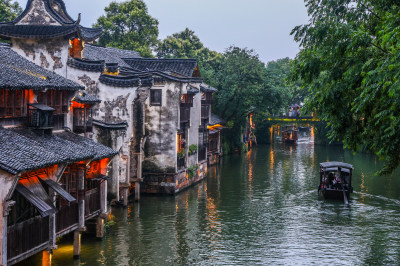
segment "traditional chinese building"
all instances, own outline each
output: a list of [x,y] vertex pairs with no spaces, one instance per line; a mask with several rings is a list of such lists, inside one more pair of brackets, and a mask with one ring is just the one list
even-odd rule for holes
[[[0,243],[1,265],[11,265],[42,251],[49,252],[56,247],[56,238],[73,232],[75,236],[74,254],[78,256],[80,252],[80,233],[86,230],[85,223],[89,220],[97,220],[98,236],[102,236],[102,229],[107,211],[107,174],[109,164],[117,152],[88,138],[76,134],[66,127],[69,120],[77,129],[80,124],[87,125],[89,120],[78,112],[73,112],[75,104],[87,104],[88,111],[97,100],[80,91],[85,87],[36,65],[22,57],[6,45],[0,45],[0,183],[0,209],[4,218],[0,219],[1,239]],[[75,123],[76,119],[83,122]]]
[[11,39],[12,49],[22,56],[42,67],[55,72],[82,85],[86,90],[75,95],[64,122],[72,131],[118,151],[116,157],[110,164],[108,191],[109,199],[121,200],[127,204],[129,194],[135,191],[135,198],[139,198],[140,191],[147,193],[164,193],[173,194],[204,178],[207,168],[208,124],[211,111],[212,94],[216,91],[203,83],[196,59],[142,59],[137,52],[96,46],[92,42],[101,35],[103,29],[93,29],[81,27],[79,17],[76,21],[70,17],[62,0],[29,0],[25,11],[14,21],[0,24],[0,37]]

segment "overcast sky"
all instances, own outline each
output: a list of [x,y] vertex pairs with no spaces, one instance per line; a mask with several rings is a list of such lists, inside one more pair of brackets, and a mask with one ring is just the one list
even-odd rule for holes
[[[293,27],[308,22],[304,0],[146,0],[150,15],[159,20],[160,39],[183,30],[188,27],[197,34],[206,47],[221,52],[231,45],[242,47],[252,48],[260,55],[260,59],[265,62],[286,57],[294,58],[298,51],[298,44],[294,42],[290,32]],[[104,12],[104,8],[113,0],[64,0],[70,15],[76,20],[78,13],[82,13],[82,25],[91,26]],[[24,9],[26,5],[26,0],[17,0]]]

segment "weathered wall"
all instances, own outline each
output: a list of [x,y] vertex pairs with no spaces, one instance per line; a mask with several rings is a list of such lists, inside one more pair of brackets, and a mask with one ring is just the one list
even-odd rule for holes
[[7,221],[7,216],[4,216],[5,212],[4,208],[6,204],[7,198],[8,195],[9,197],[10,192],[14,185],[17,181],[17,177],[10,174],[4,171],[0,170],[0,212],[1,216],[0,223],[0,258],[1,256],[0,263],[5,266],[3,259],[4,249],[5,247],[3,242],[7,240],[4,237],[6,234],[4,226],[6,225]]
[[150,106],[150,99],[147,99],[145,103],[145,116],[146,132],[148,135],[147,141],[145,147],[145,161],[154,163],[158,167],[169,172],[176,172],[177,151],[177,131],[179,127],[180,98],[182,85],[174,82],[167,82],[165,85],[160,87],[154,86],[153,89],[162,89],[162,106]]
[[198,168],[195,172],[193,176],[190,176],[189,171],[183,171],[179,173],[170,173],[172,174],[164,173],[158,173],[160,174],[152,173],[144,174],[144,182],[141,187],[142,193],[151,194],[166,194],[173,195],[191,186],[204,179],[207,173],[207,163],[203,162],[198,165]]
[[54,72],[64,77],[67,77],[67,70],[66,65],[68,57],[69,41],[62,38],[45,40],[23,39],[12,39],[12,49],[22,56],[31,61],[42,67]]

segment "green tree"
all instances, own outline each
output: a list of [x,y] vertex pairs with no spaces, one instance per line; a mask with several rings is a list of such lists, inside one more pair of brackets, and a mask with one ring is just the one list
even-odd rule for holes
[[107,7],[105,9],[106,14],[98,19],[94,26],[103,28],[104,32],[99,41],[100,45],[124,49],[137,51],[144,57],[152,57],[152,50],[158,45],[158,21],[149,15],[146,4],[141,0],[130,0],[130,1],[119,3],[113,2]]
[[302,48],[296,59],[293,75],[294,79],[301,78],[306,86],[310,88],[311,97],[308,102],[308,107],[316,111],[320,118],[328,122],[330,129],[330,137],[334,140],[343,140],[345,145],[355,151],[365,148],[375,153],[386,163],[380,174],[392,172],[400,163],[400,79],[400,33],[399,29],[400,19],[400,2],[392,0],[306,0],[306,5],[311,18],[308,24],[296,27],[292,32]]
[[278,91],[268,85],[267,78],[267,72],[264,63],[260,61],[258,55],[252,50],[235,47],[229,47],[223,55],[222,61],[215,73],[216,86],[218,89],[213,106],[213,110],[222,117],[227,120],[231,128],[229,134],[229,141],[231,141],[231,146],[238,146],[241,142],[241,133],[246,124],[246,118],[250,111],[255,110],[255,113],[266,115],[273,112],[274,107],[278,105],[277,101]]
[[279,113],[283,112],[287,112],[288,108],[291,104],[299,104],[305,101],[305,100],[309,92],[305,89],[302,89],[300,80],[291,81],[290,76],[293,62],[294,61],[288,58],[284,58],[273,61],[268,62],[267,67],[267,81],[269,86],[274,88],[275,90],[279,91],[278,98],[279,96],[278,102],[281,104],[275,108]]
[[18,3],[11,0],[0,0],[0,22],[6,22],[14,20],[22,11],[22,10]]

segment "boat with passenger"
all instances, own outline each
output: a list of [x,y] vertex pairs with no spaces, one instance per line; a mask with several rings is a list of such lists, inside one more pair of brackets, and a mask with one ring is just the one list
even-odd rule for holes
[[320,183],[318,189],[318,193],[321,193],[325,199],[333,199],[344,200],[345,204],[348,204],[348,200],[350,195],[353,191],[352,182],[352,178],[353,166],[350,164],[342,162],[325,162],[320,164]]
[[298,130],[296,126],[294,125],[286,125],[282,127],[282,142],[285,143],[296,143],[298,139]]

